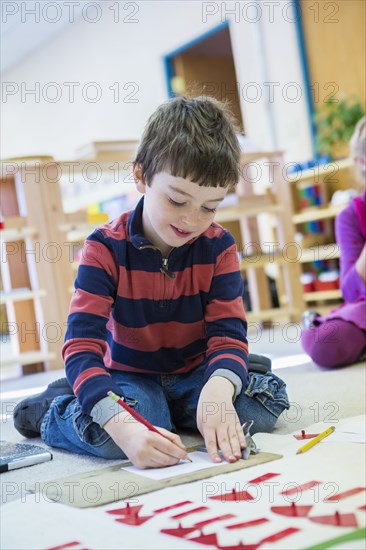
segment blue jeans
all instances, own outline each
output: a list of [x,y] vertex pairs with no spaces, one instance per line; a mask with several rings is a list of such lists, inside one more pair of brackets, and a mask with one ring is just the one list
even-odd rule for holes
[[[196,410],[203,383],[203,377],[206,365],[203,364],[188,374],[173,375],[135,374],[117,371],[110,371],[114,380],[121,388],[121,393],[125,398],[127,403],[154,425],[174,432],[178,429],[197,431]],[[104,429],[99,426],[90,416],[82,412],[78,399],[73,394],[55,397],[41,424],[41,437],[47,445],[62,448],[74,453],[89,455],[110,459],[125,459],[125,455]],[[271,372],[264,375],[250,372],[248,387],[237,396],[234,405],[241,424],[247,420],[255,420],[251,433],[271,431],[281,413],[290,406],[287,395],[285,383]],[[214,412],[214,405],[208,403],[206,409],[207,415]]]

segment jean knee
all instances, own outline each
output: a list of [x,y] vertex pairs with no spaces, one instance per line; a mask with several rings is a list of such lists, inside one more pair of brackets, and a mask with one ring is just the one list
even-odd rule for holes
[[98,447],[93,447],[93,455],[99,458],[108,459],[108,460],[129,459],[124,453],[120,447],[115,443],[111,437],[109,437],[104,444]]
[[251,435],[258,433],[265,433],[272,432],[278,420],[278,417],[268,411],[264,412],[258,418],[254,419],[253,425],[251,429]]

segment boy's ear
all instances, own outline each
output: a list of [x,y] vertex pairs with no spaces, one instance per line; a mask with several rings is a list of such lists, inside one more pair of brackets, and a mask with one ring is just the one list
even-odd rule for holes
[[134,165],[133,163],[133,176],[135,181],[136,187],[138,191],[144,194],[146,189],[146,185],[144,179],[142,175],[142,169],[140,164],[135,163]]

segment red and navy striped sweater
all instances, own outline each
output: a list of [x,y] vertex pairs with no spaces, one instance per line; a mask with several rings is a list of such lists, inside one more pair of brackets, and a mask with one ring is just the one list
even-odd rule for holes
[[237,250],[233,235],[214,222],[204,233],[170,252],[167,263],[163,261],[161,252],[144,237],[142,227],[143,197],[134,210],[124,213],[114,221],[95,230],[86,240],[75,284],[75,291],[71,301],[63,353],[67,377],[85,413],[89,414],[96,403],[106,397],[108,390],[120,393],[120,389],[111,378],[110,369],[136,373],[181,374],[189,371],[206,361],[205,381],[218,369],[228,369],[240,377],[244,387],[246,387],[248,349],[246,335],[247,324],[242,300],[243,284],[239,268]]

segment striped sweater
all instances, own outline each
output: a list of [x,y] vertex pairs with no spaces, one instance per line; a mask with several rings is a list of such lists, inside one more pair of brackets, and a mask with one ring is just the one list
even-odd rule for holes
[[75,291],[71,301],[63,353],[67,377],[85,413],[92,414],[93,407],[105,398],[109,389],[120,395],[121,391],[110,375],[110,369],[142,374],[179,374],[186,373],[206,362],[205,381],[219,369],[228,371],[246,387],[248,349],[246,335],[247,327],[242,299],[243,284],[239,268],[236,244],[231,234],[216,223],[212,223],[204,233],[180,247],[172,249],[167,259],[163,259],[161,252],[144,237],[142,226],[143,197],[134,210],[124,213],[114,221],[95,230],[85,242],[75,284]]

